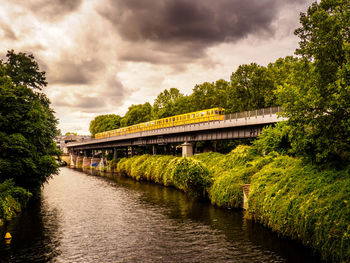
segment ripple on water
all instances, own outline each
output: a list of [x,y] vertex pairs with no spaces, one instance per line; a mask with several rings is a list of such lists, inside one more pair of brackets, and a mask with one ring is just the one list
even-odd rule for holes
[[[217,209],[205,203],[198,202],[175,190],[148,183],[139,183],[122,177],[115,182],[96,176],[88,175],[79,171],[63,168],[59,176],[55,176],[43,189],[40,203],[35,205],[10,225],[16,237],[9,248],[0,247],[0,257],[5,262],[318,262],[307,250],[301,249],[294,243],[279,239],[268,231],[255,225],[252,229],[249,222],[246,226],[240,212]],[[270,240],[267,244],[261,241],[261,236]],[[282,244],[286,244],[286,250]]]

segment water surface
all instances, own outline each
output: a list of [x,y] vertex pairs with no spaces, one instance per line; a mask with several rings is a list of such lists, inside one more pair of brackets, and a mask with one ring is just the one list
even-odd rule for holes
[[2,236],[8,230],[14,238],[8,247],[1,239],[0,248],[0,262],[309,262],[319,262],[318,258],[309,250],[295,242],[280,238],[269,230],[244,218],[241,211],[226,210],[213,207],[207,202],[195,200],[179,191],[150,183],[136,182],[130,179],[116,176],[114,180],[68,168],[62,168],[60,174],[51,179],[43,188],[41,198],[32,202],[21,215],[0,231]]

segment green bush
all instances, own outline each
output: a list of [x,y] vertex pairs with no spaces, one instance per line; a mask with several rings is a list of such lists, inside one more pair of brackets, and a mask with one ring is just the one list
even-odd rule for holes
[[196,160],[187,158],[181,158],[169,156],[159,156],[144,155],[140,156],[136,156],[128,159],[126,158],[121,159],[117,166],[117,171],[122,174],[129,176],[137,180],[149,180],[167,186],[174,186],[182,191],[190,193],[194,195],[204,197],[206,194],[206,188],[211,185],[211,180],[209,176],[209,171],[202,164],[202,163]]
[[32,194],[22,188],[15,186],[13,180],[7,180],[0,184],[0,225],[4,221],[8,221],[15,216],[28,201]]
[[325,171],[319,171],[317,167],[313,165],[303,163],[302,160],[285,156],[280,156],[253,176],[251,184],[251,190],[248,202],[248,211],[253,218],[279,233],[292,238],[301,240],[304,244],[313,247],[319,251],[324,259],[330,259],[335,261],[350,262],[350,207],[349,203],[350,199],[350,165],[347,169],[340,171],[331,170]]

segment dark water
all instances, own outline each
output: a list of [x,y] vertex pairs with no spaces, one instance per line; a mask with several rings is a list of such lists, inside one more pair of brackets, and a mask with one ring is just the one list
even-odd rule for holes
[[294,242],[279,238],[268,230],[243,218],[242,212],[218,209],[205,202],[199,202],[174,189],[162,187],[151,183],[139,183],[129,179],[119,177],[114,181],[67,168],[62,168],[59,176],[55,176],[43,189],[41,199],[31,203],[26,211],[4,228],[0,229],[1,238],[7,230],[12,233],[13,239],[10,245],[6,245],[2,238],[0,244],[0,262],[309,262],[320,262],[309,250]]

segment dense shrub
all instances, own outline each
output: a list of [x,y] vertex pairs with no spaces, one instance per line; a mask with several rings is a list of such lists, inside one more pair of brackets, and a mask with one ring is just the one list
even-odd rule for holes
[[284,156],[279,156],[272,162],[264,167],[252,177],[251,190],[248,203],[249,207],[248,211],[254,219],[262,223],[278,233],[300,240],[305,244],[316,248],[322,255],[326,259],[330,259],[335,261],[350,262],[350,256],[350,165],[347,169],[340,171],[331,170],[325,171],[319,171],[317,167],[313,165],[304,163],[300,160],[295,158]]
[[206,193],[206,189],[211,183],[208,169],[203,166],[199,161],[187,158],[180,158],[169,156],[159,156],[144,155],[140,156],[136,156],[132,158],[124,158],[117,164],[117,171],[122,174],[129,176],[137,180],[149,180],[167,186],[174,186],[182,191],[190,193],[194,195],[204,197]]
[[243,197],[242,188],[243,184],[249,183],[253,174],[261,169],[261,167],[267,163],[271,156],[262,157],[257,155],[255,150],[250,146],[240,145],[230,152],[229,154],[225,155],[217,153],[205,153],[193,156],[192,158],[199,160],[208,167],[208,169],[213,180],[212,186],[208,190],[210,200],[212,204],[222,207],[229,208],[238,208],[242,207],[243,201]]
[[8,180],[0,184],[0,225],[2,225],[3,221],[7,221],[14,217],[17,213],[21,211],[21,209],[27,202],[31,196],[31,193],[22,188],[15,186],[13,180]]

